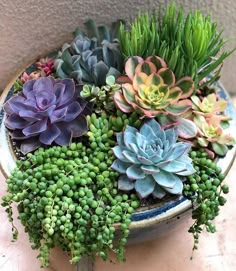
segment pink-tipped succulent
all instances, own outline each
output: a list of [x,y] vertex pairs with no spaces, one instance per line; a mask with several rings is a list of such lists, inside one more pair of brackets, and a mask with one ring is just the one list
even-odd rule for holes
[[37,69],[41,71],[43,77],[44,76],[48,76],[52,74],[54,70],[54,60],[50,58],[46,57],[47,58],[41,58],[37,63],[36,61],[36,65]]
[[170,114],[176,116],[183,114],[191,108],[191,101],[188,99],[194,91],[194,81],[189,77],[184,77],[176,82],[175,76],[171,70],[167,66],[164,60],[157,56],[150,56],[145,60],[137,55],[128,59],[125,65],[126,76],[122,76],[118,80],[122,85],[122,92],[117,91],[114,96],[114,100],[117,107],[123,112],[128,113],[135,111],[139,113],[143,117],[151,118],[156,116],[161,113],[164,114]]
[[236,143],[236,140],[230,135],[225,133],[222,127],[221,126],[221,120],[220,116],[214,115],[213,115],[209,118],[205,118],[204,116],[196,115],[194,119],[195,124],[198,126],[199,130],[199,134],[197,138],[198,144],[204,147],[208,147],[210,144],[210,146],[216,154],[220,155],[222,156],[226,154],[228,150],[228,146],[230,146]]
[[35,71],[36,72],[30,72],[32,73],[28,74],[25,72],[23,73],[20,79],[20,80],[23,84],[28,81],[30,80],[34,80],[39,78],[41,75],[39,72]]
[[227,106],[227,101],[223,99],[218,99],[217,95],[214,93],[212,93],[200,100],[200,98],[196,96],[192,96],[191,98],[192,102],[193,102],[192,107],[194,111],[193,112],[198,115],[201,115],[206,117],[210,117],[214,114],[223,113]]

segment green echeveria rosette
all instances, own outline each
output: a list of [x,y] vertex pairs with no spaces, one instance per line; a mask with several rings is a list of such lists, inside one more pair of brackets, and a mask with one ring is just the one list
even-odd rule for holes
[[[101,26],[97,27],[94,22],[90,20],[90,24],[86,24],[87,30],[86,34],[78,29],[75,33],[75,38],[71,44],[65,43],[55,62],[55,66],[57,74],[60,78],[72,78],[80,84],[89,83],[97,86],[101,86],[105,85],[107,76],[112,75],[116,77],[119,76],[123,69],[123,57],[119,45],[119,41],[116,37],[115,32],[113,35],[111,30],[106,26]],[[113,28],[120,24],[119,20],[112,25]]]
[[145,198],[151,194],[157,198],[163,198],[167,193],[176,194],[182,194],[184,177],[193,174],[195,171],[192,164],[192,160],[189,158],[188,153],[191,147],[190,143],[181,142],[177,142],[177,134],[176,129],[172,129],[162,130],[159,124],[152,118],[142,125],[139,131],[135,128],[130,126],[127,126],[124,132],[117,134],[117,141],[118,145],[113,148],[113,152],[117,158],[112,164],[112,168],[121,174],[118,181],[118,186],[120,190],[128,191],[135,189],[140,198]]

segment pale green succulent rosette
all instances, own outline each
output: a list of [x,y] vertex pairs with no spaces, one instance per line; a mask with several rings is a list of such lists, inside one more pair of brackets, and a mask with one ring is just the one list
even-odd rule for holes
[[135,189],[140,198],[145,198],[152,194],[155,198],[163,198],[167,193],[176,194],[182,194],[184,177],[193,174],[195,171],[192,164],[192,160],[189,158],[188,153],[191,147],[190,143],[177,142],[177,134],[176,129],[172,129],[162,130],[160,125],[153,118],[143,124],[139,131],[135,127],[127,126],[124,132],[117,134],[117,143],[119,144],[112,149],[117,159],[112,163],[112,168],[121,174],[118,181],[118,186],[120,190],[129,191]]

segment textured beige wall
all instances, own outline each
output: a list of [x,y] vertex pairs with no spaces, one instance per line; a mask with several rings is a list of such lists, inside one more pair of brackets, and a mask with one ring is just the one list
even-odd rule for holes
[[[154,10],[161,3],[165,6],[169,1],[135,0],[121,0],[117,1],[111,0],[79,0],[40,0],[36,1],[32,0],[0,0],[0,92],[15,73],[35,58],[61,46],[66,40],[71,39],[71,33],[78,25],[82,26],[84,21],[88,18],[93,18],[99,23],[106,22],[110,22],[118,18],[128,19],[137,14],[139,10]],[[215,21],[218,21],[220,28],[225,28],[224,37],[236,37],[236,0],[177,0],[176,2],[183,5],[185,10],[194,9],[200,9],[205,13],[211,13]],[[222,81],[228,90],[236,93],[236,52],[225,63]],[[231,41],[230,47],[236,46],[236,40]]]

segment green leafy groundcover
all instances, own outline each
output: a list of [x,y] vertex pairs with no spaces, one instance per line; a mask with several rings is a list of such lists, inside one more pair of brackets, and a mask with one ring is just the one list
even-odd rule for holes
[[228,194],[229,188],[223,181],[225,176],[215,162],[219,156],[223,157],[235,143],[235,139],[224,129],[230,125],[230,119],[224,114],[227,104],[225,100],[218,97],[214,83],[219,78],[223,60],[233,52],[221,51],[225,42],[217,31],[217,25],[197,11],[184,16],[183,10],[172,4],[167,7],[165,12],[160,10],[155,15],[142,14],[128,25],[121,21],[116,22],[109,27],[96,25],[94,21],[89,20],[86,25],[86,33],[77,28],[72,44],[66,43],[54,58],[49,57],[42,59],[35,63],[33,70],[27,70],[14,83],[14,95],[3,106],[6,116],[5,124],[20,155],[15,168],[7,179],[7,193],[1,199],[12,225],[13,239],[17,240],[18,232],[14,224],[12,206],[16,201],[20,220],[28,234],[33,249],[39,249],[39,257],[43,267],[49,266],[49,252],[54,246],[59,246],[71,255],[71,263],[77,263],[83,255],[100,256],[106,261],[110,250],[116,254],[119,261],[125,260],[124,253],[133,214],[143,203],[165,201],[165,195],[173,196],[182,194],[191,200],[193,204],[192,217],[194,221],[189,230],[194,236],[194,244],[193,249],[197,249],[200,234],[205,227],[208,232],[216,232],[212,221],[219,213],[220,206],[225,204],[224,194]]

